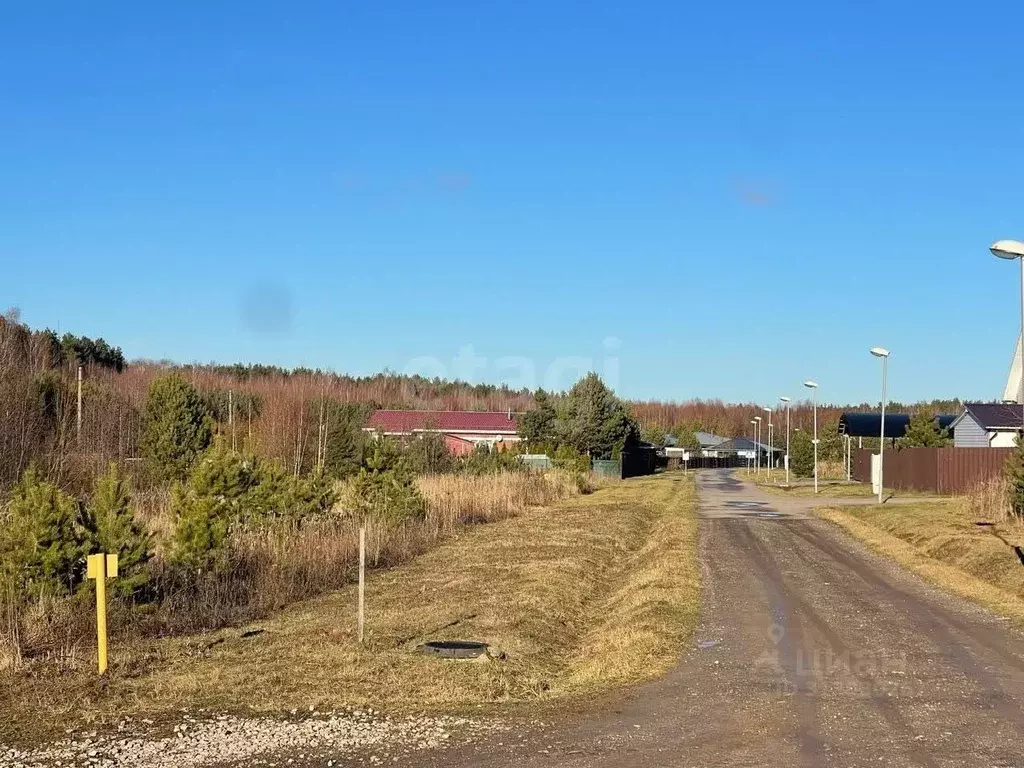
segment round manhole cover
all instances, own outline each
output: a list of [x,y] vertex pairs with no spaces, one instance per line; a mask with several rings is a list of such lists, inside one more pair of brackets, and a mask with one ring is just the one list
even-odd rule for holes
[[478,658],[486,653],[488,645],[482,642],[454,640],[431,641],[419,646],[417,650],[422,653],[442,658],[457,659],[473,659]]

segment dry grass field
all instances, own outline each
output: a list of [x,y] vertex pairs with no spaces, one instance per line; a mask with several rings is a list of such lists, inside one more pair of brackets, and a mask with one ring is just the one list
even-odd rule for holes
[[[523,510],[498,522],[454,530],[441,545],[403,565],[370,573],[367,588],[367,643],[359,647],[355,637],[356,591],[351,586],[286,608],[250,626],[176,638],[134,639],[112,649],[110,678],[101,684],[88,670],[56,671],[14,677],[0,703],[0,741],[26,742],[53,735],[71,724],[107,727],[125,715],[158,719],[180,709],[272,713],[310,707],[375,706],[388,712],[461,711],[481,705],[536,703],[656,676],[673,664],[697,618],[696,520],[694,483],[679,473],[621,482],[590,494]],[[428,638],[484,640],[507,654],[505,661],[444,662],[414,652]],[[444,479],[424,492],[444,499]]]

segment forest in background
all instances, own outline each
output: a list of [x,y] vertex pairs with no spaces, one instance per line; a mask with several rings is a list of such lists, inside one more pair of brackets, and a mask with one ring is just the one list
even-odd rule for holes
[[[534,408],[534,393],[500,386],[433,379],[385,372],[364,378],[310,369],[291,369],[262,365],[180,365],[167,362],[125,361],[120,349],[103,340],[29,329],[13,310],[0,317],[0,389],[4,399],[0,415],[0,488],[11,484],[31,465],[62,486],[87,485],[113,461],[130,464],[139,458],[143,408],[152,381],[172,371],[189,380],[201,394],[212,417],[215,432],[226,437],[232,446],[278,462],[300,475],[320,463],[331,437],[358,428],[367,411],[376,408],[449,410],[509,410],[519,413]],[[726,437],[750,435],[750,418],[761,413],[759,404],[696,399],[680,402],[626,401],[633,418],[646,429],[655,427],[672,434],[701,430]],[[833,430],[842,410],[876,411],[878,404],[835,405],[824,403],[817,407],[820,431]],[[804,401],[792,404],[792,424],[795,429],[811,429],[811,403]],[[959,400],[922,403],[937,413],[958,413]],[[81,426],[77,419],[77,367],[83,370]],[[916,410],[919,406],[889,403],[890,412]],[[775,423],[782,423],[784,416],[778,412]]]

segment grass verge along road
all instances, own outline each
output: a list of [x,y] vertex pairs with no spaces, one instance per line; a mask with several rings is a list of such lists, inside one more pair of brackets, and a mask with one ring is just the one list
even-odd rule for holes
[[847,532],[933,583],[1024,623],[1024,563],[1018,547],[1024,546],[1024,526],[1017,522],[994,522],[980,518],[958,499],[906,503],[896,506],[872,506],[818,509],[816,514],[839,525]]

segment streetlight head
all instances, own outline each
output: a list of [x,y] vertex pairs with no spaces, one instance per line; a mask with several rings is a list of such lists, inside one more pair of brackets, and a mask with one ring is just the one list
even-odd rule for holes
[[751,424],[756,424],[758,420],[758,419],[755,418],[750,421]]
[[791,398],[787,396],[781,396],[780,395],[779,400],[784,403],[789,403],[791,400]]
[[753,421],[760,422],[762,419],[763,418],[759,416],[755,416]]
[[808,380],[804,382],[804,386],[808,388],[814,389],[818,387],[818,383],[812,380]]
[[1000,258],[1010,260],[1024,257],[1024,243],[1014,240],[1000,240],[990,245],[990,250],[992,254]]
[[772,412],[772,409],[771,408],[766,406],[761,409],[765,412],[770,413]]
[[874,347],[869,351],[873,356],[881,358],[887,358],[890,354],[889,350],[881,347]]

